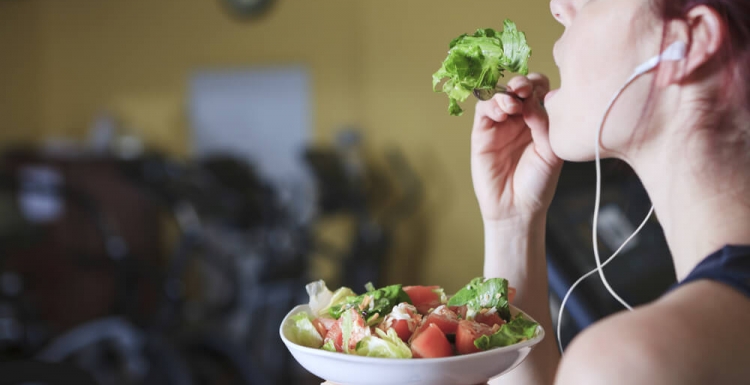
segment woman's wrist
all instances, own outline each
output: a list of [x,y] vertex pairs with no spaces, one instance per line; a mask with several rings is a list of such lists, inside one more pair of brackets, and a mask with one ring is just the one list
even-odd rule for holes
[[535,308],[541,306],[547,306],[547,280],[545,238],[546,216],[535,216],[537,217],[516,218],[500,221],[484,221],[485,240],[484,277],[502,277],[508,279],[511,285],[517,289],[516,304],[522,308]]
[[[530,219],[496,222],[484,222],[485,264],[485,275],[498,276],[535,274],[541,261],[544,265],[545,249],[545,234],[546,220],[542,219]],[[542,272],[546,275],[546,271]]]

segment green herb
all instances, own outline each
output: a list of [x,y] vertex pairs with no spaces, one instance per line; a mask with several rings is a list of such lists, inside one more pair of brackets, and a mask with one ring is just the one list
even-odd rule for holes
[[[446,93],[449,98],[449,114],[459,117],[463,111],[457,102],[463,102],[470,96],[474,89],[493,89],[506,70],[524,75],[528,74],[528,60],[531,55],[531,50],[526,41],[525,34],[517,30],[515,23],[505,19],[502,33],[490,28],[477,30],[473,35],[463,34],[450,41],[448,55],[437,72],[433,74],[433,91]],[[438,86],[443,78],[448,78],[439,90]]]

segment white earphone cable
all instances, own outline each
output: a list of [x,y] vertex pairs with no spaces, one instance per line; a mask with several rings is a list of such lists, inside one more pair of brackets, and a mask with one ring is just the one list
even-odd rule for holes
[[[605,112],[602,118],[596,135],[595,148],[595,160],[597,181],[596,186],[595,205],[592,224],[592,240],[594,253],[598,271],[603,284],[610,294],[628,310],[632,310],[632,307],[618,295],[610,285],[604,273],[598,246],[598,220],[601,197],[601,171],[600,144],[601,135],[605,121],[615,102],[626,88],[629,85],[642,73],[636,72],[614,96]],[[639,227],[621,246],[618,250],[628,243],[638,232],[641,227]],[[648,220],[651,214],[651,210],[643,223]]]
[[[581,282],[596,272],[601,270],[598,267],[593,269],[581,277],[575,282],[572,285],[562,300],[558,316],[557,333],[558,346],[561,353],[563,352],[561,338],[561,326],[560,326],[565,305],[568,300],[571,293]],[[601,268],[607,266],[620,252],[624,247],[645,225],[652,214],[654,209],[653,205],[647,216],[631,236],[626,239],[620,247],[605,261],[601,264]]]
[[646,69],[636,71],[616,93],[608,105],[603,115],[596,133],[595,150],[596,180],[596,184],[595,205],[592,224],[592,240],[595,258],[597,267],[584,275],[575,282],[569,289],[563,299],[559,311],[557,325],[557,334],[558,346],[561,353],[563,352],[561,337],[561,325],[563,311],[566,303],[571,293],[578,284],[595,272],[598,272],[605,287],[612,296],[625,307],[629,310],[633,308],[623,300],[612,288],[607,280],[603,270],[603,267],[613,260],[628,243],[635,237],[648,221],[654,210],[653,205],[646,217],[640,225],[604,263],[602,264],[598,249],[598,238],[597,234],[598,220],[598,214],[600,206],[601,194],[601,162],[599,144],[604,124],[615,102],[626,88],[637,78],[648,70]]

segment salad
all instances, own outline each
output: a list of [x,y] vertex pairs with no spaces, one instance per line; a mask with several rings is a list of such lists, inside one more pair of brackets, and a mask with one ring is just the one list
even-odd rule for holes
[[538,324],[520,314],[512,318],[508,304],[513,300],[515,292],[504,278],[474,279],[452,296],[448,297],[440,286],[403,286],[399,284],[376,288],[369,284],[365,286],[366,292],[359,295],[346,286],[331,292],[322,280],[306,285],[311,313],[301,312],[291,318],[291,340],[295,343],[312,348],[354,355],[388,358],[435,358],[469,354],[499,347],[512,345],[531,338],[535,335]]
[[[463,34],[452,40],[449,45],[448,55],[439,70],[433,74],[433,90],[437,92],[445,92],[449,97],[449,114],[455,116],[460,116],[463,112],[458,103],[466,100],[472,93],[474,89],[493,89],[505,70],[524,75],[528,75],[528,61],[531,55],[531,50],[527,43],[525,34],[517,29],[516,24],[509,20],[504,20],[503,31],[498,31],[491,28],[479,29],[472,35]],[[439,90],[438,86],[444,78],[448,78]]]

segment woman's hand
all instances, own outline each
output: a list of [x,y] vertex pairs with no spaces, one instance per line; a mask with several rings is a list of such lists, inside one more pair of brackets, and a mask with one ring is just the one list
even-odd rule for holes
[[473,183],[485,224],[498,223],[516,219],[529,220],[538,214],[545,213],[551,202],[563,162],[553,152],[550,146],[548,132],[548,118],[542,102],[549,89],[549,81],[544,75],[532,73],[527,77],[519,76],[510,80],[506,86],[524,102],[507,94],[497,94],[490,100],[477,102],[472,134],[471,157]]
[[[507,85],[523,102],[509,95],[498,94],[492,100],[477,103],[472,138],[472,177],[485,226],[485,244],[484,277],[505,277],[518,289],[514,304],[535,317],[545,330],[553,330],[547,295],[548,289],[544,242],[547,210],[551,202],[563,162],[552,152],[548,132],[548,118],[541,101],[549,90],[549,80],[541,74],[531,74],[527,77],[514,77]],[[493,384],[552,384],[559,360],[559,355],[553,339],[545,339],[519,367],[493,382]]]

